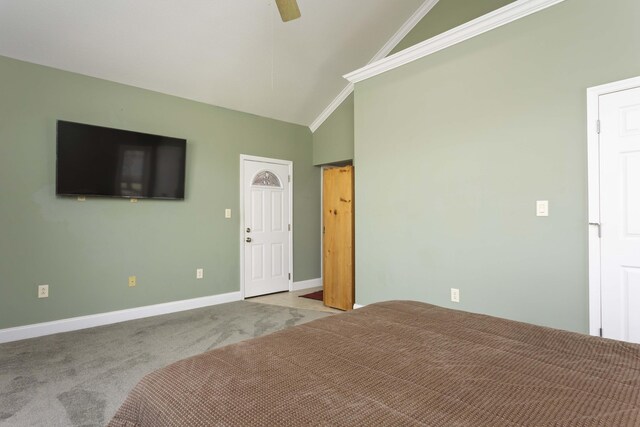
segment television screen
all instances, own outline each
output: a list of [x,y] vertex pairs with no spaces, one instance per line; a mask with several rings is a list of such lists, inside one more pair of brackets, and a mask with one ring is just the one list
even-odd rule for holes
[[184,199],[186,151],[186,140],[64,121],[57,121],[57,148],[56,195],[89,196],[101,196],[135,198]]

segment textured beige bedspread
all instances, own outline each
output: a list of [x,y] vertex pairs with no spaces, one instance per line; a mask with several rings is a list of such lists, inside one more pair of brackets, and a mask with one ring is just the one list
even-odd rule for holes
[[551,329],[409,301],[393,301],[371,305],[355,311],[318,320],[269,335],[214,350],[173,364],[148,375],[133,389],[109,426],[304,426],[308,425],[383,426],[615,426],[640,425],[640,346]]

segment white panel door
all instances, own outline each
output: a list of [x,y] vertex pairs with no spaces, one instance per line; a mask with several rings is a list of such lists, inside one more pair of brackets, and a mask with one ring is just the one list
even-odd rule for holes
[[640,343],[640,88],[600,96],[599,111],[601,123],[600,146],[600,217],[602,229],[601,254],[602,330],[604,337],[632,342]]
[[290,213],[289,204],[289,165],[249,160],[244,159],[243,167],[244,219],[243,224],[244,236],[242,244],[244,245],[244,297],[250,297],[289,290],[290,257],[289,236]]

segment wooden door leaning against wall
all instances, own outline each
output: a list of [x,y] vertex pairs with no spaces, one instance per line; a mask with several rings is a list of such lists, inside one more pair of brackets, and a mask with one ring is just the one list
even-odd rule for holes
[[354,260],[354,170],[352,165],[338,168],[326,168],[323,173],[323,276],[324,304],[330,307],[346,310],[351,310],[355,301]]

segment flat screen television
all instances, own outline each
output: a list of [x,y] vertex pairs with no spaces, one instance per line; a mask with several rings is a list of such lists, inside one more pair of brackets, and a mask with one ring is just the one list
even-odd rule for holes
[[98,196],[132,198],[174,199],[183,200],[185,187],[186,140],[182,139],[109,128],[58,120],[57,128],[56,194],[63,196]]

